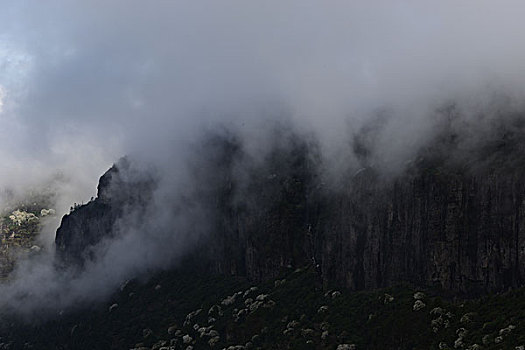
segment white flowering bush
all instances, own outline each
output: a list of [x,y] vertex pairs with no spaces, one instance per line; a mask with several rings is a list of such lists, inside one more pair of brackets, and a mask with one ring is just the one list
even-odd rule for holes
[[512,330],[514,330],[516,327],[512,324],[507,327],[499,330],[499,334],[500,336],[504,336],[510,334]]
[[56,213],[54,209],[42,209],[40,213],[40,216],[43,217],[48,216],[52,216],[56,214],[54,213]]
[[12,213],[9,217],[10,220],[15,224],[19,226],[30,223],[38,222],[39,219],[35,214],[28,212],[20,210],[16,210],[12,212]]
[[394,301],[394,297],[392,295],[385,293],[384,296],[383,303],[386,304],[390,303]]
[[415,294],[414,292],[413,298],[416,300],[423,300],[425,298],[425,294],[422,292],[416,292]]
[[413,306],[413,311],[418,311],[426,307],[426,304],[420,300],[416,300]]
[[337,346],[336,350],[356,350],[357,348],[355,344],[341,344]]

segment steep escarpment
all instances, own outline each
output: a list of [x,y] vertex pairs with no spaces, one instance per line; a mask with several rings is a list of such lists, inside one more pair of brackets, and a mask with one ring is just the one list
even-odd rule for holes
[[[310,262],[318,267],[320,277],[328,284],[335,282],[356,290],[383,287],[402,281],[437,286],[445,290],[470,294],[505,289],[523,284],[525,251],[524,203],[525,187],[521,169],[490,169],[477,173],[448,164],[431,164],[422,159],[401,177],[385,182],[370,168],[363,168],[351,177],[345,185],[336,190],[323,189],[320,183],[311,182],[304,158],[295,169],[296,173],[279,172],[270,179],[252,179],[252,188],[259,189],[247,196],[260,199],[256,207],[237,205],[219,224],[220,229],[214,233],[217,241],[237,253],[219,255],[216,266],[219,272],[244,272],[252,279],[274,277],[282,267]],[[264,201],[264,191],[271,192],[271,201]],[[295,150],[288,155],[293,158]]]
[[61,263],[80,265],[87,259],[93,258],[92,248],[104,238],[110,238],[117,234],[115,224],[129,208],[142,208],[146,206],[151,198],[154,182],[152,178],[144,175],[137,176],[126,158],[122,158],[99,179],[97,199],[92,199],[89,203],[72,207],[71,212],[63,217],[61,224],[57,231],[55,241],[58,257]]
[[491,174],[479,177],[462,174],[427,174],[397,181],[386,188],[377,188],[365,174],[354,180],[362,185],[355,187],[346,194],[340,194],[326,208],[318,228],[323,241],[320,255],[322,274],[325,280],[343,281],[351,289],[366,289],[390,285],[398,281],[408,281],[418,284],[439,286],[446,290],[471,293],[514,287],[523,283],[524,269],[523,261],[525,232],[523,225],[524,208],[523,204],[524,186],[520,176],[508,176],[498,177]]
[[[278,276],[285,268],[310,264],[316,269],[319,280],[326,285],[339,284],[353,290],[387,287],[403,281],[423,286],[433,286],[455,294],[472,295],[523,285],[525,276],[525,168],[521,159],[524,138],[520,126],[495,133],[488,139],[465,148],[454,135],[440,136],[406,165],[402,173],[395,176],[386,176],[365,161],[357,171],[353,170],[336,185],[326,183],[316,145],[290,132],[279,133],[262,159],[253,160],[243,149],[242,144],[234,135],[208,137],[198,154],[206,154],[193,162],[194,202],[200,203],[200,212],[209,223],[209,232],[188,254],[188,258],[217,273],[247,276],[251,280],[261,281]],[[123,208],[138,203],[145,206],[151,195],[151,185],[139,186],[126,180],[126,167],[115,166],[101,179],[98,198],[65,217],[57,234],[57,247],[66,260],[85,256],[85,251],[106,236],[114,234],[115,224],[124,213]],[[366,149],[357,147],[366,159]]]

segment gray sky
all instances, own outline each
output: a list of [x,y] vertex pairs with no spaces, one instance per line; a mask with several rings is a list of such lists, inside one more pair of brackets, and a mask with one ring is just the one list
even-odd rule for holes
[[476,106],[489,91],[498,90],[522,98],[525,79],[525,46],[520,42],[525,29],[525,5],[519,1],[438,1],[288,1],[156,1],[122,0],[103,1],[27,0],[2,0],[0,16],[0,96],[2,103],[0,139],[0,158],[6,166],[0,177],[6,184],[22,177],[28,178],[61,170],[86,183],[76,195],[80,197],[90,194],[97,176],[119,156],[127,153],[158,154],[178,141],[191,139],[201,125],[214,121],[255,124],[266,117],[284,110],[303,128],[315,130],[327,146],[347,134],[349,121],[356,128],[374,109],[385,108],[395,110],[398,115],[390,139],[426,132],[429,127],[425,114],[447,99],[463,99]]

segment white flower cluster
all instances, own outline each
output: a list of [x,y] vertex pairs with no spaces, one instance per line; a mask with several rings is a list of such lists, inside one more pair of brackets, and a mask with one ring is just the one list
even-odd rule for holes
[[56,213],[54,209],[42,209],[40,213],[40,216],[43,217],[48,216],[52,216],[56,214],[54,213]]
[[388,304],[394,301],[394,297],[392,295],[385,293],[384,295],[383,302],[384,304]]
[[23,224],[28,223],[35,222],[39,220],[37,216],[32,213],[30,213],[25,211],[17,210],[16,210],[12,212],[12,213],[9,217],[12,222],[19,226]]
[[430,315],[437,316],[437,318],[433,319],[432,319],[431,323],[432,329],[434,333],[438,333],[441,329],[445,328],[449,328],[450,324],[450,320],[455,316],[450,312],[447,312],[446,310],[440,307],[436,307],[430,311]]
[[423,301],[424,297],[425,299],[425,294],[421,292],[416,292],[413,296],[413,297],[415,300],[415,302],[413,306],[413,311],[418,311],[426,307],[426,305]]
[[336,350],[356,350],[357,348],[355,344],[342,344],[338,345]]

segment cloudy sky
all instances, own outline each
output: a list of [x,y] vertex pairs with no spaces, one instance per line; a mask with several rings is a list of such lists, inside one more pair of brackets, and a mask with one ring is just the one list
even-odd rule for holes
[[0,31],[0,187],[35,185],[59,172],[70,180],[68,201],[82,201],[93,195],[98,177],[110,164],[124,154],[139,154],[159,161],[174,149],[183,149],[202,127],[219,122],[241,125],[252,137],[266,118],[287,114],[301,129],[315,130],[325,148],[330,149],[377,110],[385,109],[397,114],[383,143],[391,145],[412,138],[424,138],[433,126],[424,115],[444,102],[458,99],[475,106],[482,104],[490,94],[503,93],[521,99],[525,80],[525,46],[523,42],[525,5],[519,1],[438,1],[289,1],[167,1],[113,0],[109,1],[23,0],[0,0]]

